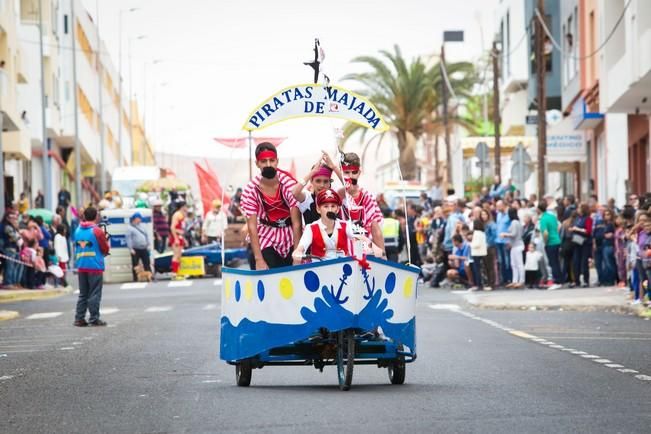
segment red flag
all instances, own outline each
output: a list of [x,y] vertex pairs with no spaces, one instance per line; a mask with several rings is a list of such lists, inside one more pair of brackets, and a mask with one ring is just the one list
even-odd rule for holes
[[232,148],[244,148],[247,144],[249,139],[245,138],[215,138],[214,140],[223,145]]
[[[223,145],[230,148],[241,149],[248,145],[248,137],[242,137],[238,138],[214,138],[214,140]],[[261,143],[265,142],[269,142],[278,147],[287,137],[254,137],[253,142],[256,146]]]
[[268,142],[272,143],[275,147],[278,147],[285,139],[286,141],[286,137],[254,137],[254,143],[257,145],[264,142]]
[[[219,199],[221,200],[222,189],[218,179],[217,173],[216,173],[207,159],[204,159],[205,166],[205,170],[213,177],[217,185],[220,195]],[[224,194],[224,201],[223,205],[226,206],[230,204],[231,200],[228,194]]]
[[295,161],[293,158],[292,160],[289,172],[292,176],[294,178],[298,177],[297,176],[296,173],[296,168]]
[[204,212],[205,213],[212,209],[212,201],[216,199],[221,201],[222,195],[222,189],[216,176],[205,169],[198,164],[194,163],[198,179],[200,191]]

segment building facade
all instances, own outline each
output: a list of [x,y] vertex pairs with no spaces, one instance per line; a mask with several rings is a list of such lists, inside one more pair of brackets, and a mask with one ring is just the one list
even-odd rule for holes
[[[75,179],[76,170],[75,137],[79,140],[81,166],[82,202],[99,199],[101,195],[100,181],[103,173],[109,188],[112,171],[118,166],[136,164],[155,165],[152,146],[140,121],[129,115],[138,113],[138,106],[130,107],[129,97],[119,98],[119,74],[106,47],[99,37],[97,24],[83,6],[82,0],[2,0],[0,6],[0,109],[3,114],[3,148],[7,203],[15,202],[23,192],[33,200],[39,192],[44,194],[47,206],[56,207],[56,194],[61,189],[68,189],[76,202]],[[141,151],[135,159],[133,150],[137,145]],[[42,106],[45,107],[45,128],[43,128]],[[41,91],[41,76],[43,80],[44,97]],[[43,56],[41,60],[41,33],[42,37]]]

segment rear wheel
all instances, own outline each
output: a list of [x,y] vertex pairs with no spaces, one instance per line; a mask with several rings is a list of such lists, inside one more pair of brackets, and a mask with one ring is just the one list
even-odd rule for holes
[[235,367],[236,369],[236,382],[238,386],[243,387],[248,387],[250,384],[252,376],[252,366],[250,361],[245,359],[237,363]]
[[350,330],[344,330],[337,333],[337,367],[339,386],[340,390],[347,391],[350,389],[352,382],[355,353],[355,344],[354,333]]

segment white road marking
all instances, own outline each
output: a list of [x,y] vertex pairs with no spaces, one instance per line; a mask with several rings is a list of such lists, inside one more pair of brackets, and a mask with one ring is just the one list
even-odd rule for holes
[[3,375],[5,376],[0,376],[0,381],[10,380],[10,379],[14,378],[14,376],[8,375]]
[[146,309],[145,310],[146,313],[163,312],[169,311],[173,308],[170,306],[154,306]]
[[208,304],[203,307],[202,310],[214,310],[218,308],[218,305],[214,304]]
[[72,347],[62,347],[59,349],[63,351],[68,350],[73,350],[76,348]]
[[100,314],[103,315],[109,315],[117,312],[120,310],[117,308],[100,308]]
[[168,287],[189,287],[193,285],[193,281],[189,280],[182,280],[178,281],[172,281],[168,283]]
[[513,329],[502,325],[492,320],[483,318],[468,312],[463,311],[458,305],[450,304],[430,304],[429,307],[434,310],[446,310],[457,313],[471,319],[480,321],[495,328],[505,331],[510,334],[523,339],[546,346],[546,347],[561,351],[567,352],[573,355],[577,355],[585,359],[593,361],[609,368],[613,368],[622,373],[627,374],[637,374],[635,378],[642,381],[651,381],[651,375],[640,374],[636,370],[625,368],[622,364],[615,363],[610,360],[597,355],[593,355],[583,351],[579,351],[572,348],[566,348],[553,342],[522,331]]
[[213,285],[218,286],[216,285],[221,285],[222,283],[222,279],[216,279],[213,281]]
[[460,310],[460,306],[455,304],[431,304],[428,306],[432,309],[437,310],[447,310],[456,311]]
[[221,383],[221,380],[203,380],[202,383]]
[[80,291],[78,289],[74,291],[73,294],[77,294],[75,295],[79,294]]
[[141,289],[147,288],[146,287],[148,283],[149,282],[128,282],[130,283],[125,283],[120,286],[121,291],[122,290]]
[[39,313],[30,315],[25,318],[30,320],[34,319],[44,319],[55,318],[63,314],[61,313],[63,312],[47,312],[43,313]]

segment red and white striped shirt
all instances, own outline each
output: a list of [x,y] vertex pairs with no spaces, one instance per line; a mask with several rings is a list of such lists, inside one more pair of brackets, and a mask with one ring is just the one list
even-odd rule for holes
[[[261,176],[257,175],[253,180],[248,183],[243,192],[241,198],[240,206],[247,217],[255,215],[258,217],[257,230],[261,250],[272,246],[280,256],[287,257],[290,253],[293,247],[293,231],[290,219],[286,227],[280,228],[269,226],[262,223],[260,219],[269,220],[269,216],[262,202],[262,193],[259,189]],[[290,208],[297,207],[297,203],[291,191],[292,187],[297,183],[292,177],[279,170],[278,174],[280,194],[281,194],[285,204]]]
[[376,222],[381,226],[383,219],[383,215],[375,199],[371,193],[360,187],[357,197],[353,198],[347,193],[344,204],[345,209],[344,214],[345,218],[350,218],[354,223],[358,223],[367,233],[370,237],[372,223]]

